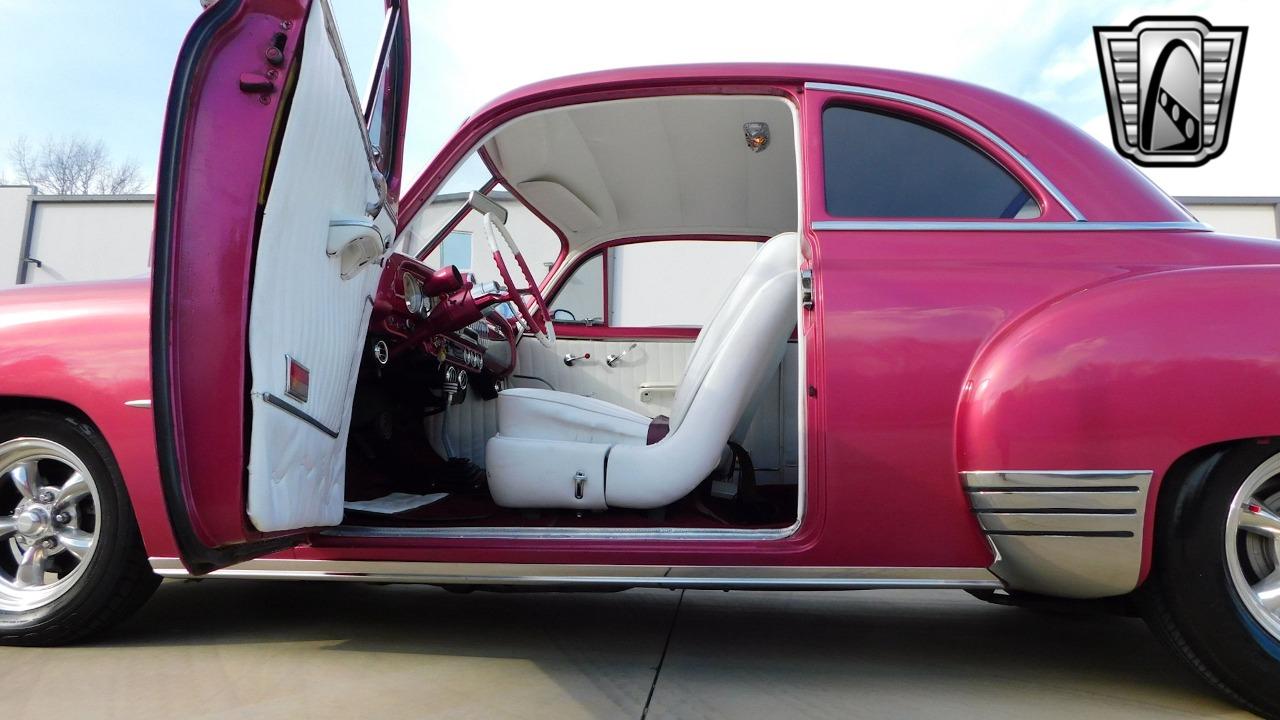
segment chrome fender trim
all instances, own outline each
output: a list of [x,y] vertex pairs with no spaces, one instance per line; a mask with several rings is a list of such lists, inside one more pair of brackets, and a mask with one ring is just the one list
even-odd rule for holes
[[[309,580],[446,585],[504,585],[630,588],[634,587],[704,589],[776,589],[799,590],[845,589],[998,589],[1005,585],[986,568],[892,568],[858,567],[583,565],[418,562],[255,559],[219,570],[202,577],[240,579]],[[177,558],[153,557],[149,559],[155,573],[168,578],[193,578]]]
[[1141,566],[1147,496],[1153,472],[1149,471],[979,471],[960,473],[974,513],[998,556],[990,570],[1014,589],[1062,597],[1095,598],[1125,594],[1136,587]]

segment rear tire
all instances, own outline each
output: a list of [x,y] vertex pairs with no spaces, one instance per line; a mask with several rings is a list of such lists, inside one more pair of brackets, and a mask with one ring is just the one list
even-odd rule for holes
[[128,617],[150,597],[160,580],[150,569],[124,484],[106,442],[92,426],[77,418],[46,411],[0,414],[0,644],[42,646],[63,644],[86,638]]
[[[1159,501],[1152,572],[1140,595],[1146,620],[1156,633],[1202,677],[1231,700],[1264,717],[1280,718],[1280,619],[1280,569],[1277,565],[1277,551],[1280,547],[1280,523],[1269,520],[1280,507],[1280,444],[1250,442],[1229,450],[1206,472],[1162,493]],[[1276,582],[1276,594],[1270,593],[1272,581]]]

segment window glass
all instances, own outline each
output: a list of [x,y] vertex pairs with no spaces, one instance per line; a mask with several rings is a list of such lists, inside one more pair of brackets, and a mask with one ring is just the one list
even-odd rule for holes
[[465,231],[453,231],[446,236],[441,245],[441,257],[439,267],[454,265],[463,273],[470,272],[473,264],[473,233]]
[[600,322],[605,313],[607,295],[607,317],[602,321],[612,327],[700,327],[710,319],[724,297],[743,272],[759,247],[756,241],[721,241],[663,240],[620,245],[598,253],[578,266],[551,301],[553,311],[566,310],[555,317],[556,322]]
[[832,216],[886,218],[1015,218],[1039,216],[1038,206],[1017,180],[985,153],[956,137],[909,120],[877,112],[836,106],[823,111],[823,150],[826,209]]
[[[499,183],[489,189],[493,178],[478,153],[472,153],[457,166],[446,181],[400,236],[403,251],[421,258],[427,265],[434,268],[454,264],[473,273],[477,283],[501,282],[501,276],[490,251],[484,229],[483,217],[469,208],[466,201],[469,191],[481,191],[508,211],[506,227],[519,247],[535,280],[541,282],[560,255],[562,244],[559,236],[551,227]],[[527,285],[514,259],[499,239],[514,282],[523,289]],[[470,247],[465,256],[460,248],[461,240],[451,239],[461,234],[468,236]],[[466,266],[448,258],[465,257]]]
[[603,322],[604,310],[604,255],[596,254],[577,267],[574,272],[565,282],[551,304],[554,321],[588,324],[599,324]]
[[[384,52],[375,82],[371,87],[372,98],[369,113],[369,130],[370,140],[376,153],[378,169],[385,174],[389,174],[394,165],[394,150],[396,131],[397,98],[401,87],[399,66],[395,61],[399,56],[400,28],[396,26]],[[396,13],[390,13],[388,22],[396,22]]]

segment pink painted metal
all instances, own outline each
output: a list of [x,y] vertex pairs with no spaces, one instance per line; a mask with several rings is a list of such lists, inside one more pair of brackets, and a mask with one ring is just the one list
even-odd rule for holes
[[[815,310],[804,315],[808,483],[803,522],[796,534],[776,541],[538,540],[314,537],[291,553],[300,558],[667,565],[987,566],[993,559],[964,499],[958,473],[968,470],[1154,470],[1156,487],[1177,458],[1208,443],[1280,433],[1280,344],[1269,320],[1280,298],[1280,245],[1204,232],[1041,229],[1002,232],[867,229],[806,231],[803,253],[815,280]],[[156,235],[180,240],[156,255],[156,263],[184,280],[154,299],[168,324],[158,336],[173,411],[158,417],[158,430],[187,440],[178,458],[197,539],[214,547],[258,540],[245,520],[242,482],[244,422],[244,375],[244,336],[256,198],[278,97],[246,97],[231,81],[285,16],[301,20],[304,0],[257,0],[210,35],[185,88],[175,87],[160,177],[163,196]],[[951,118],[884,98],[855,97],[804,89],[809,81],[873,88],[921,97],[979,121],[1036,165],[1089,220],[1185,222],[1185,213],[1110,151],[1039,109],[979,87],[907,73],[844,67],[750,64],[687,66],[614,71],[548,81],[509,93],[476,113],[403,196],[400,223],[407,225],[451,170],[487,132],[523,113],[564,104],[659,94],[764,92],[791,99],[802,111],[804,225],[830,219],[823,206],[819,110],[827,101],[870,105],[918,117],[977,144],[1008,167],[1042,205],[1044,221],[1070,221],[1068,210],[1002,149]],[[38,400],[76,409],[103,431],[124,474],[150,554],[170,557],[178,552],[163,498],[149,413],[123,404],[147,396],[147,283],[132,281],[0,292],[0,408]]]

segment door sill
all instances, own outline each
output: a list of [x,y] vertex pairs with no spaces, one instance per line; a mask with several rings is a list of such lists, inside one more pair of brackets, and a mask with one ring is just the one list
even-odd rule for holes
[[411,538],[497,540],[658,540],[675,541],[698,540],[748,541],[755,540],[767,541],[784,539],[793,536],[801,525],[798,519],[786,528],[752,529],[711,528],[551,528],[513,527],[458,527],[436,528],[414,527],[342,526],[325,529],[317,534],[332,537]]
[[[872,589],[1001,589],[1005,585],[986,568],[890,567],[587,565],[410,562],[392,561],[256,559],[211,573],[208,578],[339,581],[444,585],[600,587],[625,588],[835,590]],[[178,559],[152,557],[150,562],[156,574],[170,578],[191,578]]]

